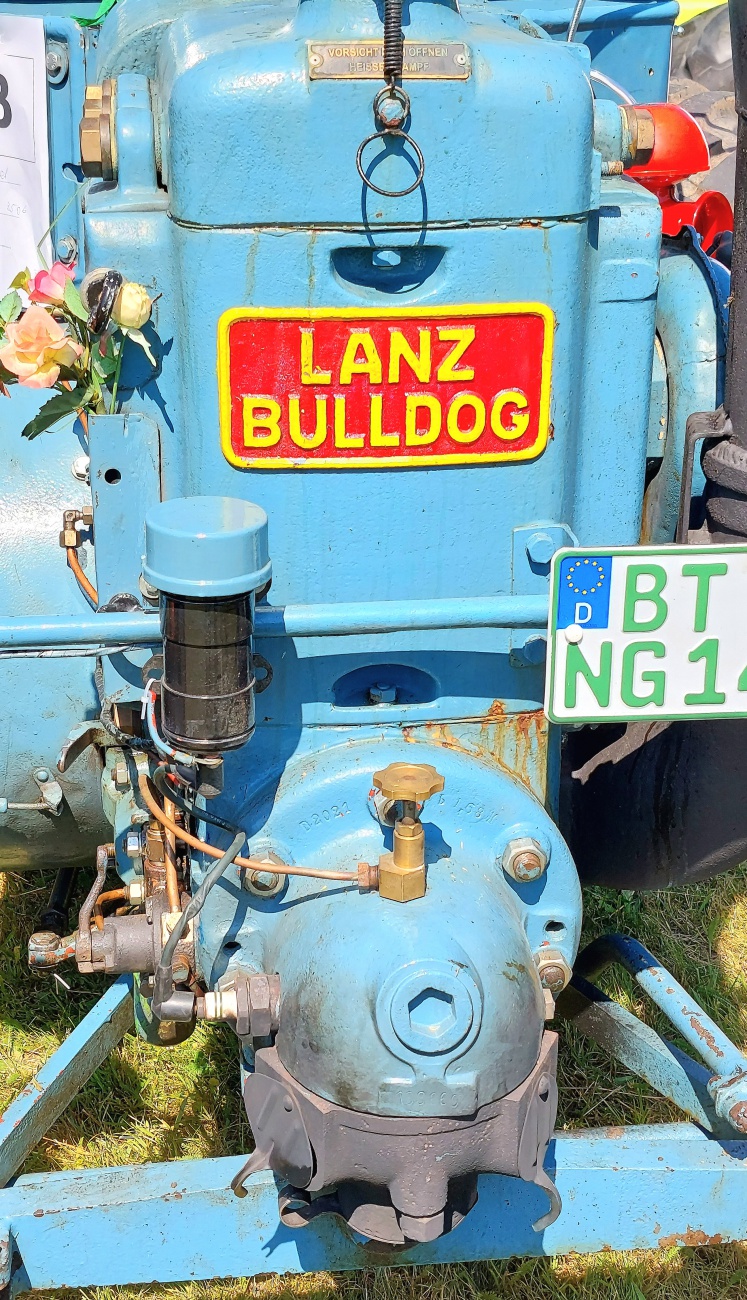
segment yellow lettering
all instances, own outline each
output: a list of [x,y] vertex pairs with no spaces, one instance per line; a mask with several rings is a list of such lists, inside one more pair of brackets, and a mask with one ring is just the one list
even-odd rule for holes
[[[484,403],[478,396],[467,393],[455,395],[449,406],[447,414],[447,432],[452,439],[461,444],[467,444],[475,442],[483,432],[486,420],[486,412]],[[474,413],[474,420],[472,426],[466,430],[462,429],[459,424],[459,416],[461,411],[466,408],[471,408]]]
[[[280,426],[281,404],[271,397],[261,396],[259,397],[243,397],[243,440],[245,446],[260,448],[274,446],[280,441],[281,433]],[[263,434],[257,433],[261,429],[266,430]]]
[[301,363],[300,367],[302,384],[320,384],[329,385],[331,381],[331,372],[314,369],[314,333],[312,329],[301,329],[300,338]]
[[[353,374],[367,374],[371,383],[382,383],[382,364],[373,339],[368,331],[352,332],[348,339],[343,356],[340,372],[340,384],[350,384]],[[360,360],[356,357],[359,349],[363,350],[364,356]]]
[[456,364],[463,356],[475,337],[475,327],[463,327],[459,328],[438,328],[438,340],[454,342],[454,346],[449,350],[439,366],[437,372],[437,378],[440,382],[473,380],[475,376],[474,368],[469,367],[461,368],[456,368]]
[[[528,426],[530,418],[529,405],[526,395],[521,390],[503,390],[496,395],[491,411],[490,422],[493,433],[502,440],[514,441],[522,437]],[[503,418],[504,412],[512,405],[515,409],[508,413],[510,417],[510,423],[506,424]]]
[[419,352],[416,353],[400,330],[391,330],[388,378],[389,383],[399,383],[401,364],[403,360],[410,368],[417,379],[421,382],[429,382],[431,373],[431,335],[428,329],[419,329]]
[[336,449],[355,448],[362,448],[364,444],[363,435],[348,435],[346,429],[346,400],[344,396],[334,396],[334,440]]
[[[426,394],[408,394],[406,398],[405,427],[405,442],[407,446],[422,446],[434,444],[440,434],[442,417],[441,404],[436,397]],[[418,413],[421,408],[428,412],[428,426],[424,429],[418,428]]]
[[370,446],[375,447],[399,447],[399,437],[398,433],[390,434],[383,433],[383,417],[382,413],[383,403],[383,395],[374,393],[371,397],[370,426]]
[[301,430],[300,415],[300,398],[291,396],[288,401],[289,429],[290,436],[295,445],[303,449],[313,449],[319,446],[325,441],[327,434],[327,396],[317,396],[315,400],[316,413],[315,424],[315,429],[313,433],[305,433]]

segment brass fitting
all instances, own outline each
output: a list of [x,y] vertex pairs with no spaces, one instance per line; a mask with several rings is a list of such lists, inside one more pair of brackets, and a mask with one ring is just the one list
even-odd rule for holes
[[[373,784],[385,798],[397,804],[402,810],[394,825],[393,850],[380,856],[378,867],[378,888],[381,896],[393,901],[406,902],[425,896],[426,890],[425,849],[424,830],[419,817],[419,806],[433,794],[444,789],[444,779],[432,765],[397,762],[373,774]],[[359,879],[362,869],[366,863],[359,866]]]
[[654,148],[655,138],[655,126],[654,119],[649,110],[635,105],[620,105],[620,112],[622,116],[630,138],[629,151],[629,157],[626,161],[626,165],[633,163],[640,165],[647,163],[650,159]]
[[115,99],[116,83],[108,78],[100,85],[91,85],[86,87],[83,116],[79,128],[81,167],[84,175],[109,181],[116,181],[117,171],[115,120]]
[[80,538],[77,527],[78,522],[85,528],[90,528],[93,522],[93,506],[87,506],[81,509],[66,509],[63,513],[63,526],[59,536],[59,544],[62,549],[77,548],[80,544]]
[[374,773],[373,784],[385,798],[394,801],[423,803],[432,795],[444,789],[444,779],[432,765],[403,762],[390,763],[386,768]]

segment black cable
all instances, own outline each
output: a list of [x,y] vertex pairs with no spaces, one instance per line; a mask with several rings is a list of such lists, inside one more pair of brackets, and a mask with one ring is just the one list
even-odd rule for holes
[[402,28],[403,0],[385,0],[384,29],[384,78],[391,84],[402,77],[404,52],[404,38]]
[[152,779],[161,795],[175,804],[180,810],[197,819],[213,825],[228,832],[233,835],[239,833],[240,828],[217,815],[197,806],[176,792],[173,786],[166,779],[167,773],[173,771],[178,774],[178,770],[169,765],[164,764],[155,768]]

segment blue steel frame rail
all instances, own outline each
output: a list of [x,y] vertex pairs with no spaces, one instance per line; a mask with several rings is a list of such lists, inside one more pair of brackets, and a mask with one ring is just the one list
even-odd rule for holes
[[75,1095],[133,1025],[133,982],[131,976],[120,976],[69,1035],[15,1100],[0,1117],[0,1188],[4,1187]]
[[[385,1256],[365,1246],[332,1217],[322,1217],[300,1230],[287,1229],[278,1218],[278,1182],[267,1172],[252,1177],[245,1200],[235,1198],[229,1187],[245,1156],[106,1169],[23,1176],[0,1192],[0,1286],[14,1295],[30,1289],[251,1276],[258,1274],[352,1269],[379,1264],[414,1265],[513,1257],[714,1243],[747,1238],[747,1140],[711,1136],[701,1127],[685,1123],[555,1134],[546,1159],[564,1202],[560,1219],[539,1235],[530,1226],[546,1206],[537,1186],[494,1174],[480,1178],[480,1202],[459,1228],[436,1243]],[[131,981],[123,976],[112,986],[0,1120],[0,1169],[16,1169],[77,1089],[130,1026],[132,1017]],[[614,961],[628,965],[675,1022],[682,1014],[701,1054],[712,1053],[731,1070],[745,1059],[667,972],[636,941],[608,935],[585,950],[579,962],[588,973]],[[614,1024],[618,1037],[632,1037],[624,1054],[613,1038],[604,1045],[708,1126],[714,1118],[702,1068],[667,1044],[628,1012]],[[598,1013],[583,1027],[601,1042],[606,1013],[604,995],[581,979],[582,1004]],[[702,1029],[711,1041],[701,1047]]]
[[[548,619],[547,596],[508,595],[494,597],[434,599],[430,600],[355,602],[340,604],[290,605],[283,607],[257,605],[255,613],[255,634],[259,637],[304,637],[354,635],[417,630],[445,630],[459,628],[546,628]],[[148,612],[37,616],[0,619],[0,651],[18,652],[108,645],[124,646],[154,645],[162,640],[156,611]]]
[[546,1208],[546,1197],[533,1185],[494,1174],[480,1178],[478,1204],[457,1229],[436,1243],[386,1255],[363,1247],[333,1218],[326,1215],[300,1230],[287,1229],[278,1219],[278,1184],[270,1173],[255,1174],[248,1182],[246,1199],[235,1198],[229,1184],[244,1162],[244,1156],[24,1177],[0,1195],[0,1260],[5,1239],[5,1282],[14,1296],[28,1289],[173,1281],[353,1269],[388,1264],[404,1266],[511,1257],[714,1243],[747,1238],[747,1141],[717,1142],[693,1125],[681,1124],[555,1135],[547,1159],[564,1203],[560,1218],[540,1235],[530,1225]]

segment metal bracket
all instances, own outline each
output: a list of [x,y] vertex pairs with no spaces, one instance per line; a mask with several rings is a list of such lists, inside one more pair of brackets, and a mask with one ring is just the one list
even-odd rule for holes
[[33,774],[33,778],[40,792],[40,798],[33,802],[12,802],[0,796],[0,815],[16,810],[35,811],[50,813],[54,816],[58,816],[62,813],[63,795],[62,787],[46,768],[39,768]]

